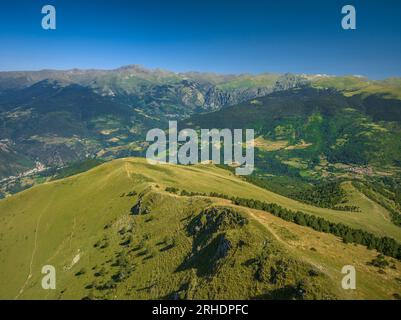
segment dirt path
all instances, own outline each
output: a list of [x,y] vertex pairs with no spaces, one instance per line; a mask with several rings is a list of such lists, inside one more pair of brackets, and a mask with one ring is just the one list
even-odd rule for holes
[[33,248],[29,265],[29,273],[26,279],[19,292],[15,297],[14,300],[17,300],[25,290],[25,289],[33,275],[33,265],[38,246],[38,236],[41,220],[43,215],[48,209],[52,201],[53,200],[50,200],[42,211],[37,220],[36,224],[34,240],[34,244]]
[[126,171],[127,176],[130,180],[132,179],[129,168],[128,167],[128,162],[125,162],[124,167],[125,173]]
[[[323,272],[332,279],[334,280],[334,278],[327,268],[317,263],[305,255],[299,255],[295,248],[294,248],[290,245],[278,235],[274,229],[269,226],[270,221],[266,218],[260,216],[256,213],[249,209],[247,209],[247,211],[252,218],[253,218],[264,226],[281,245],[292,254],[299,258],[305,262],[313,266],[322,272]],[[269,214],[267,213],[261,213],[264,214]]]
[[73,238],[75,229],[76,227],[76,217],[74,217],[72,230],[69,238],[69,248],[71,248]]
[[41,219],[44,211],[42,211],[42,212],[38,218],[36,225],[35,231],[34,246],[31,256],[31,258],[29,266],[29,273],[26,280],[20,290],[16,297],[15,296],[14,300],[17,300],[19,297],[24,291],[28,283],[32,276],[33,263],[37,249],[37,245],[38,231],[40,224]]

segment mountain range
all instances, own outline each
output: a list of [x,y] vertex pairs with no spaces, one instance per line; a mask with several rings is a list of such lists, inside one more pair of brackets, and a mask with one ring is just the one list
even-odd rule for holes
[[64,71],[50,70],[27,72],[0,72],[0,178],[18,175],[35,166],[36,160],[49,167],[62,167],[74,161],[97,156],[115,158],[120,156],[141,155],[144,137],[148,129],[156,127],[165,127],[168,120],[180,120],[199,114],[216,111],[277,92],[282,92],[296,88],[330,88],[346,95],[371,96],[379,97],[381,105],[387,103],[386,109],[381,111],[374,108],[375,100],[371,97],[371,104],[365,106],[371,114],[374,109],[379,120],[385,117],[392,119],[394,112],[399,118],[399,109],[394,101],[400,97],[401,79],[390,79],[382,81],[372,81],[358,76],[338,77],[324,75],[262,74],[223,75],[197,72],[178,73],[156,69],[151,70],[135,65],[112,70],[81,70],[77,69]]
[[159,70],[149,70],[136,66],[129,66],[110,71],[89,70],[19,72],[0,72],[0,157],[1,161],[0,178],[18,174],[33,166],[35,161],[39,161],[48,166],[62,166],[76,160],[95,155],[99,152],[106,153],[130,155],[133,148],[115,148],[137,141],[143,141],[146,131],[153,127],[161,127],[170,119],[181,119],[196,113],[219,109],[252,98],[265,95],[274,91],[297,86],[303,81],[297,76],[268,74],[255,77],[249,76],[226,76],[213,74],[195,73],[180,74]]

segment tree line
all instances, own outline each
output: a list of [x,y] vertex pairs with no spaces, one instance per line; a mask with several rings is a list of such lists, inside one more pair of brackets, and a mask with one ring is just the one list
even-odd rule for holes
[[306,226],[318,231],[332,234],[341,238],[344,243],[351,243],[363,245],[370,249],[374,249],[383,254],[401,260],[401,244],[388,236],[379,237],[369,232],[359,229],[355,229],[340,223],[331,222],[323,218],[308,214],[301,211],[294,211],[283,207],[277,204],[264,202],[259,200],[236,197],[231,197],[227,195],[213,192],[208,194],[202,193],[191,192],[184,190],[180,191],[175,188],[167,188],[166,191],[171,192],[185,196],[204,196],[221,198],[229,200],[237,205],[268,212],[284,220],[295,223],[302,226]]

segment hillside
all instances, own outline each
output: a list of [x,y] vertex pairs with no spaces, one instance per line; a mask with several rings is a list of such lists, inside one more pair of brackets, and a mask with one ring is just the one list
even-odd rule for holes
[[311,82],[312,87],[319,88],[333,88],[344,93],[348,96],[359,95],[365,96],[376,95],[380,95],[389,99],[401,99],[401,84],[399,78],[391,78],[384,80],[371,80],[367,78],[359,76],[343,76],[337,77],[331,76],[333,77],[314,77]]
[[[154,298],[185,299],[261,298],[266,299],[330,299],[334,298],[355,299],[369,298],[390,299],[400,295],[401,263],[391,258],[386,258],[392,266],[382,270],[369,264],[378,254],[374,251],[352,244],[345,244],[337,237],[284,221],[266,212],[233,205],[230,201],[216,197],[182,196],[165,191],[167,187],[196,192],[222,192],[231,196],[258,199],[320,216],[381,235],[388,235],[400,241],[399,231],[388,219],[386,210],[362,196],[357,190],[352,190],[361,203],[361,212],[353,213],[317,208],[291,200],[245,182],[225,170],[205,165],[189,166],[151,166],[142,159],[127,158],[106,163],[81,174],[37,186],[0,201],[0,298],[21,299],[35,298],[46,299],[100,299],[150,299]],[[352,292],[340,289],[341,267],[346,264],[354,264],[358,271],[358,289]],[[57,272],[57,290],[45,291],[40,286],[42,265],[55,265]]]
[[[392,216],[394,223],[400,225],[401,203],[396,195],[400,193],[401,171],[401,101],[375,94],[367,96],[359,94],[349,96],[332,89],[323,89],[303,88],[274,93],[214,112],[194,116],[180,123],[180,127],[205,128],[255,129],[255,172],[249,180],[260,186],[298,200],[316,201],[316,205],[330,207],[341,206],[341,198],[336,204],[329,199],[306,199],[308,193],[313,193],[315,198],[329,193],[321,184],[340,183],[346,181],[357,181],[372,188],[379,188],[385,202],[390,201],[394,212]],[[355,206],[352,202],[348,206]]]
[[281,156],[306,158],[312,164],[321,154],[333,163],[337,162],[360,165],[372,164],[389,165],[399,165],[401,147],[400,143],[401,129],[401,100],[390,100],[375,96],[364,98],[357,96],[349,98],[338,92],[328,89],[316,89],[306,88],[279,92],[214,112],[200,115],[195,115],[182,123],[181,127],[210,128],[250,128],[255,129],[255,134],[263,138],[267,142],[280,143],[277,148],[268,151],[281,151]]

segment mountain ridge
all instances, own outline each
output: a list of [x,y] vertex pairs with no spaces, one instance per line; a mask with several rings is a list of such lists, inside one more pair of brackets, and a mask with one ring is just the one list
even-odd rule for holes
[[[0,200],[0,239],[2,255],[0,263],[2,269],[0,297],[11,299],[116,299],[345,299],[391,299],[398,295],[397,279],[401,266],[398,261],[391,261],[395,268],[387,268],[385,274],[377,272],[377,268],[369,264],[378,254],[361,246],[342,243],[338,238],[284,221],[268,213],[239,206],[234,206],[225,200],[206,196],[181,196],[166,192],[166,187],[172,187],[200,191],[209,191],[208,185],[220,191],[223,185],[226,192],[249,197],[258,193],[268,199],[269,193],[243,182],[225,170],[212,166],[201,165],[193,167],[171,165],[159,167],[151,166],[143,159],[126,158],[107,163],[81,174],[35,187],[6,199]],[[343,264],[352,264],[358,268],[358,290],[341,290],[341,269]],[[53,264],[57,271],[57,288],[51,292],[40,289],[41,266]],[[249,186],[242,189],[241,184]]]

